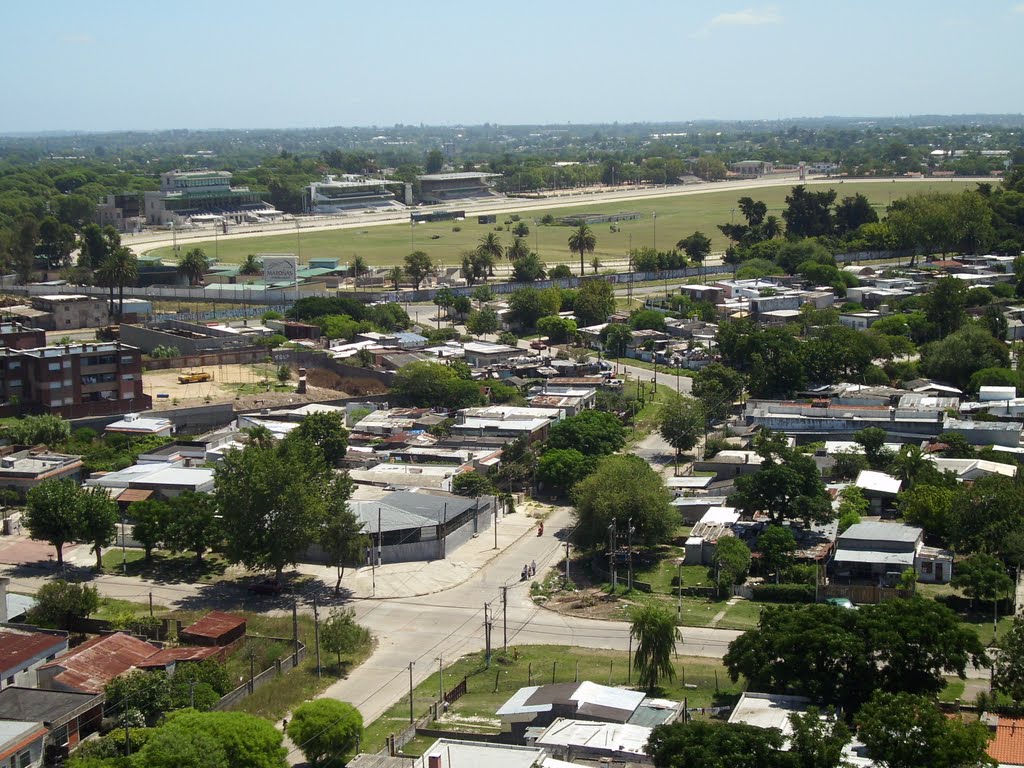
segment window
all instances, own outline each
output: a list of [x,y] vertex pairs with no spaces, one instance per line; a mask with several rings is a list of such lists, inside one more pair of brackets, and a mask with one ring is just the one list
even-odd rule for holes
[[923,561],[922,564],[922,570],[921,568],[923,574],[931,574],[933,571],[933,563],[930,561]]
[[[31,754],[31,750],[25,750],[18,755],[18,768],[30,768],[32,761]],[[13,760],[12,763],[13,766]]]
[[15,684],[15,676],[11,676],[7,678],[6,683],[6,684],[10,686]]
[[60,371],[61,365],[59,361],[56,362],[52,362],[48,364],[48,371]]
[[134,361],[134,357],[130,355],[125,355],[121,357],[121,364],[126,365],[131,365]]

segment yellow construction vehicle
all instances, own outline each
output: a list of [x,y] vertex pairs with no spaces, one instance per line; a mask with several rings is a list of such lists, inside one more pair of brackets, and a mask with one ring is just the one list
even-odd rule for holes
[[180,384],[187,384],[207,382],[214,380],[212,374],[207,372],[190,372],[179,375],[178,380]]

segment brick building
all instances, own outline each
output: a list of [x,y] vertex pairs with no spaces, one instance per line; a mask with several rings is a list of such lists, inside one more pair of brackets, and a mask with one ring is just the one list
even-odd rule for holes
[[45,331],[41,328],[30,327],[17,322],[0,322],[0,347],[6,347],[14,349],[23,349],[46,346],[46,341]]
[[0,416],[18,415],[22,413],[53,413],[68,418],[119,414],[148,410],[151,406],[151,399],[143,390],[141,353],[139,349],[116,342],[107,342],[19,349],[0,348]]

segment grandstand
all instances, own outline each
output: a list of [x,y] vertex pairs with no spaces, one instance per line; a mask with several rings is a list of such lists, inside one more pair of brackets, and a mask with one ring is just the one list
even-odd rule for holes
[[579,212],[563,217],[558,220],[559,225],[573,226],[577,226],[581,224],[594,225],[603,223],[639,220],[643,216],[638,212],[600,213]]
[[394,191],[388,189],[388,185],[394,186],[404,184],[398,181],[352,174],[343,174],[340,178],[333,175],[326,175],[321,182],[314,182],[303,189],[303,209],[305,213],[322,214],[334,214],[371,209],[405,209],[404,205],[397,199]]
[[153,225],[165,225],[173,223],[177,225],[228,222],[239,224],[272,221],[281,217],[283,213],[262,199],[262,194],[251,190],[247,187],[231,187],[232,173],[225,171],[196,171],[184,172],[175,170],[161,174],[160,191],[145,192],[144,199],[146,222]]
[[425,203],[441,203],[449,201],[491,197],[495,195],[490,186],[490,179],[501,175],[481,172],[459,172],[457,173],[443,173],[422,175],[417,177],[420,183],[420,200]]

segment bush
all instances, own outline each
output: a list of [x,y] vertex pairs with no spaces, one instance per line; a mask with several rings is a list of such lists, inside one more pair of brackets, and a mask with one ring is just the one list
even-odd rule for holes
[[788,603],[813,603],[815,599],[815,587],[811,584],[761,584],[753,587],[753,600],[761,602]]

